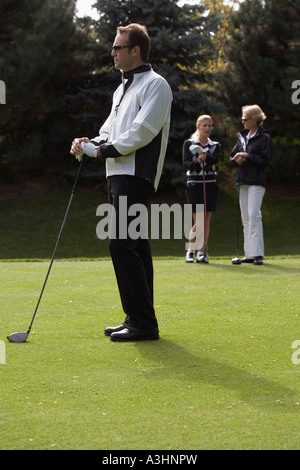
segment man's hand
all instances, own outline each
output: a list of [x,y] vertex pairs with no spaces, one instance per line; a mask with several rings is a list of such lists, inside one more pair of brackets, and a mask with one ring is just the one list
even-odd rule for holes
[[81,144],[83,142],[88,143],[89,141],[90,140],[86,137],[82,137],[84,138],[75,138],[72,143],[70,151],[70,154],[78,156],[82,155],[84,153],[82,149]]
[[82,159],[82,155],[85,154],[90,157],[97,158],[95,157],[100,156],[99,147],[96,147],[94,144],[90,143],[89,139],[86,137],[82,137],[84,138],[75,138],[72,143],[70,151],[71,154],[76,156],[76,157],[80,162]]
[[88,143],[82,142],[81,145],[82,150],[87,156],[96,158],[98,155],[98,153],[99,147],[95,146],[94,144],[90,142]]

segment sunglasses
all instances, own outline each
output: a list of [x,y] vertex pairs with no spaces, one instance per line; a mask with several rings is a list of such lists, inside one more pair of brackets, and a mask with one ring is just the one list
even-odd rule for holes
[[130,48],[133,46],[125,45],[115,45],[117,46],[112,46],[112,51],[117,52],[118,52],[122,49],[126,48]]

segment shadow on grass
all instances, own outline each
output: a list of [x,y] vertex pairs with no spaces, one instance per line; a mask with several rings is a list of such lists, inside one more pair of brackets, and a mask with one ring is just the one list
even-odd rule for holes
[[261,407],[273,409],[280,403],[285,411],[295,411],[296,403],[299,402],[299,395],[293,390],[275,381],[267,379],[247,370],[247,365],[243,366],[235,367],[225,362],[222,358],[218,359],[212,359],[203,355],[191,352],[167,338],[162,337],[159,342],[154,342],[136,343],[136,347],[141,355],[147,360],[159,363],[159,367],[155,367],[150,371],[144,372],[150,376],[152,381],[154,379],[163,383],[171,383],[174,379],[181,379],[186,383],[192,383],[196,384],[201,394],[201,385],[209,384],[219,388],[225,388],[236,392],[240,395],[240,399],[246,403]]

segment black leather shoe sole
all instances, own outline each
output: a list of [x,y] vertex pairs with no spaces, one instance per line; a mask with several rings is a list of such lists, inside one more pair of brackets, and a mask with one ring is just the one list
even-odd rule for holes
[[154,340],[158,340],[159,336],[158,329],[152,330],[143,331],[132,327],[126,327],[121,330],[122,331],[115,332],[110,335],[110,339],[113,341],[124,342],[135,341]]

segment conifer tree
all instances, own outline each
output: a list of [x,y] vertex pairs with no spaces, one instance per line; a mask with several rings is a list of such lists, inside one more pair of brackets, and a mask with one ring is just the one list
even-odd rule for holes
[[291,112],[291,82],[299,76],[300,28],[300,6],[294,0],[270,0],[266,2],[262,0],[246,0],[241,5],[239,10],[232,17],[226,51],[228,66],[224,76],[228,102],[231,108],[235,110],[235,114],[240,113],[240,106],[244,103],[259,101],[273,121],[272,127],[278,132],[286,131],[294,133],[295,129],[292,123],[279,122],[278,118]]
[[[226,100],[228,107],[233,118],[240,118],[242,105],[257,103],[261,106],[268,118],[265,124],[274,139],[275,149],[272,167],[275,176],[292,175],[300,171],[299,159],[300,143],[299,139],[300,109],[292,103],[292,84],[300,75],[300,3],[295,0],[245,0],[236,13],[232,15],[226,50],[228,64],[225,73],[221,74],[220,89],[225,93],[220,97]],[[240,125],[236,119],[235,128]]]
[[42,161],[47,156],[54,158],[61,143],[65,139],[64,130],[66,113],[64,97],[66,85],[75,72],[72,53],[76,46],[74,35],[75,29],[73,22],[76,0],[13,0],[2,0],[0,7],[0,63],[1,79],[5,81],[7,93],[6,105],[1,107],[1,124],[2,160],[29,162],[38,160]]
[[183,140],[193,133],[196,119],[200,113],[207,113],[217,108],[216,104],[210,100],[204,87],[210,78],[207,67],[212,52],[213,46],[210,35],[219,28],[218,15],[209,14],[201,4],[178,6],[178,0],[112,0],[96,0],[95,4],[100,15],[100,19],[95,25],[98,52],[93,74],[93,82],[97,81],[96,76],[100,73],[100,79],[97,85],[93,90],[89,89],[86,93],[96,93],[98,97],[98,108],[101,102],[102,116],[99,112],[99,118],[104,117],[103,110],[107,112],[111,103],[111,97],[113,90],[120,84],[120,72],[114,70],[111,55],[111,48],[116,32],[117,26],[136,22],[147,26],[151,39],[151,51],[149,61],[155,70],[167,79],[172,89],[174,97],[168,154],[180,161]]

